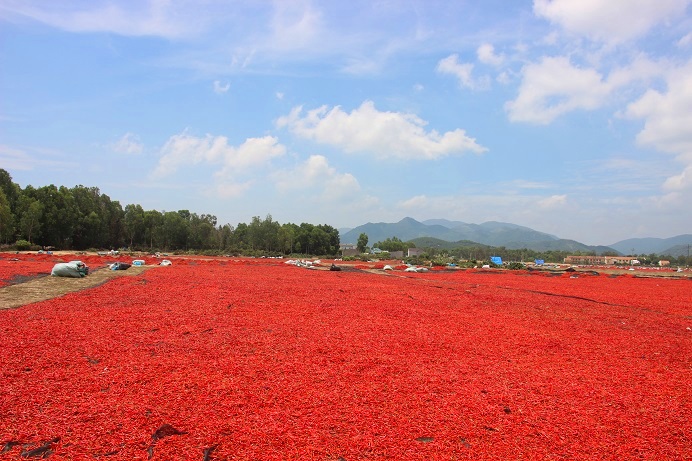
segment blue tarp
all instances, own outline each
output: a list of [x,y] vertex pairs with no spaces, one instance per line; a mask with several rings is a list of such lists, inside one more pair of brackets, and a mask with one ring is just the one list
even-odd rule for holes
[[490,261],[494,264],[498,265],[502,265],[502,258],[498,256],[491,256],[490,259]]
[[544,260],[542,259],[536,259],[535,262],[536,265],[544,265]]

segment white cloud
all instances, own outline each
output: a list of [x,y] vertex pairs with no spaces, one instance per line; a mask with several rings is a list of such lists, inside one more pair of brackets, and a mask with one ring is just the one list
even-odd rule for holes
[[242,171],[255,166],[266,164],[271,158],[282,156],[285,152],[285,147],[279,143],[276,138],[268,136],[260,138],[249,138],[238,147],[230,146],[226,137],[208,135],[204,137],[196,137],[185,132],[172,136],[161,149],[161,157],[152,177],[162,177],[173,173],[183,166],[202,163],[211,164],[222,164],[222,169],[216,174],[221,177],[231,176],[234,171]]
[[277,138],[270,136],[266,136],[259,138],[249,138],[242,144],[236,148],[229,147],[223,151],[223,159],[224,167],[218,174],[224,176],[232,175],[237,171],[242,171],[249,168],[268,164],[271,159],[283,156],[286,151],[286,147],[279,143]]
[[443,74],[449,74],[454,76],[458,79],[460,86],[471,89],[487,89],[489,85],[489,81],[486,77],[478,79],[475,79],[472,74],[474,67],[473,63],[460,63],[458,54],[453,54],[439,61],[436,68],[436,72]]
[[252,183],[251,181],[246,182],[242,183],[234,183],[229,181],[225,181],[217,185],[214,189],[214,196],[223,198],[227,199],[231,198],[235,198],[243,196],[247,190],[251,187]]
[[508,186],[517,188],[522,189],[547,189],[553,186],[548,183],[532,181],[519,179],[520,180],[515,180],[509,183]]
[[505,107],[511,121],[547,124],[559,116],[570,111],[578,109],[592,110],[599,107],[604,103],[612,88],[595,69],[575,67],[566,57],[543,57],[540,62],[526,65],[522,71],[523,79],[519,89],[519,94],[515,100],[506,103]]
[[434,130],[425,131],[426,122],[413,114],[394,112],[382,112],[377,110],[372,101],[365,101],[356,109],[349,113],[345,112],[338,106],[331,109],[325,106],[309,111],[303,116],[302,107],[295,107],[289,115],[277,119],[277,127],[286,127],[298,136],[340,148],[349,153],[358,152],[372,154],[379,158],[434,159],[468,152],[481,153],[487,150],[471,138],[461,128],[441,134]]
[[423,209],[429,207],[430,201],[426,195],[418,195],[402,201],[398,203],[397,207],[404,210],[418,210]]
[[180,3],[167,0],[145,0],[134,2],[109,2],[105,4],[96,4],[91,2],[73,3],[67,6],[59,2],[10,1],[1,6],[7,13],[45,23],[51,26],[73,32],[109,32],[127,36],[160,36],[168,38],[178,38],[199,33],[211,18],[201,13],[199,6],[193,3]]
[[230,83],[226,82],[227,83],[223,84],[218,80],[213,81],[213,89],[215,93],[219,94],[223,94],[229,91],[230,87]]
[[677,42],[677,46],[681,48],[685,48],[691,45],[692,43],[692,31],[684,36]]
[[608,76],[607,81],[613,89],[625,86],[635,82],[640,82],[649,83],[655,79],[665,76],[670,70],[670,64],[665,60],[653,61],[647,56],[642,54],[637,56],[633,59],[627,65],[613,69]]
[[620,43],[642,36],[655,26],[676,15],[683,14],[686,8],[690,4],[690,0],[534,0],[534,10],[535,14],[561,26],[568,32],[587,37],[593,40],[609,43]]
[[115,143],[111,146],[115,152],[129,154],[139,154],[143,152],[143,145],[140,140],[138,136],[132,133],[128,132]]
[[507,71],[503,71],[496,77],[496,81],[501,84],[505,85],[509,84],[512,80],[511,76],[510,75]]
[[478,60],[485,64],[488,64],[494,66],[499,66],[503,64],[505,60],[505,56],[501,54],[495,54],[494,46],[492,44],[484,43],[478,47],[477,52]]
[[692,189],[692,166],[688,166],[678,175],[667,178],[663,185],[663,189],[670,191],[676,191]]
[[637,141],[640,145],[653,147],[660,151],[674,154],[678,160],[684,164],[684,171],[679,175],[670,178],[665,182],[664,187],[670,190],[678,190],[692,188],[692,133],[690,129],[692,122],[692,60],[687,65],[670,72],[667,81],[667,91],[663,92],[650,89],[640,98],[628,106],[625,115],[634,118],[640,118],[645,120],[644,126],[637,136]]
[[537,203],[538,207],[542,209],[551,209],[560,208],[564,206],[567,202],[567,195],[554,195],[543,199],[540,199]]
[[276,182],[277,189],[281,191],[308,189],[314,188],[318,190],[318,194],[326,200],[332,200],[345,197],[351,197],[360,190],[360,186],[356,178],[352,175],[348,173],[338,173],[336,169],[328,164],[326,157],[319,155],[312,155],[304,162],[291,170],[278,172],[273,175]]
[[275,49],[284,50],[294,50],[320,46],[319,37],[323,34],[322,14],[307,1],[295,1],[289,2],[279,1],[274,3],[275,11],[270,25],[272,33],[272,45]]
[[688,65],[671,73],[667,82],[667,92],[661,92],[650,88],[642,97],[628,106],[626,115],[635,118],[642,118],[646,120],[644,128],[637,136],[637,141],[643,145],[650,145],[662,151],[678,154],[692,155],[692,109],[692,60]]
[[4,169],[17,170],[31,170],[34,166],[34,162],[31,158],[25,151],[4,145],[0,145],[0,163]]

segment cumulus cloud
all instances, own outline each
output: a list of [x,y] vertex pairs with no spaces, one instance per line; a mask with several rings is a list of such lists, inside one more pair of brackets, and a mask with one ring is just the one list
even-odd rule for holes
[[637,38],[645,34],[656,25],[675,15],[683,14],[690,0],[610,0],[606,1],[596,0],[534,0],[534,10],[535,14],[557,24],[570,33],[587,37],[593,40],[609,43],[620,43]]
[[692,189],[692,166],[688,166],[678,175],[670,176],[672,177],[667,178],[663,185],[663,189],[670,191],[676,191],[687,190]]
[[501,54],[495,54],[494,46],[492,44],[484,43],[478,47],[477,51],[477,55],[480,62],[494,66],[499,66],[503,64],[505,60],[505,56]]
[[308,189],[314,188],[318,190],[318,194],[326,200],[331,200],[344,197],[349,197],[360,190],[360,186],[356,178],[349,173],[340,173],[333,167],[329,165],[327,158],[321,155],[312,155],[307,160],[291,170],[278,172],[274,176],[277,188],[281,191]]
[[230,83],[228,83],[222,84],[219,80],[215,80],[213,83],[213,89],[215,93],[219,94],[223,94],[229,91],[230,87]]
[[223,168],[216,174],[222,177],[227,177],[235,171],[242,171],[249,168],[265,164],[273,158],[284,155],[286,149],[276,138],[269,136],[258,138],[248,138],[244,143],[237,147],[229,145],[227,137],[207,135],[203,137],[197,137],[185,132],[172,136],[161,149],[161,156],[152,176],[158,178],[172,174],[184,165],[207,164],[220,164]]
[[611,68],[608,75],[603,75],[595,68],[578,66],[572,63],[568,57],[561,56],[555,57],[544,56],[537,62],[526,64],[521,71],[521,81],[516,99],[505,103],[505,109],[511,121],[544,124],[550,123],[563,114],[576,110],[596,110],[609,103],[618,90],[634,90],[638,84],[650,84],[665,77],[670,71],[670,63],[665,60],[653,61],[643,53],[632,58],[627,64],[620,67]]
[[692,155],[692,132],[690,128],[692,124],[692,80],[692,61],[687,66],[672,72],[667,81],[667,91],[663,92],[651,88],[640,98],[628,106],[626,113],[629,117],[646,119],[643,130],[637,135],[637,141],[644,145],[649,145],[666,152]]
[[330,109],[326,106],[303,113],[302,107],[296,107],[289,114],[278,119],[277,126],[287,128],[297,136],[340,148],[349,153],[359,152],[372,154],[379,158],[432,159],[469,152],[481,153],[487,150],[467,135],[464,130],[458,129],[441,134],[435,130],[425,131],[426,122],[413,114],[394,112],[382,112],[376,109],[372,101],[364,101],[360,107],[348,113],[337,106]]
[[474,78],[472,74],[475,66],[471,63],[460,63],[458,54],[453,54],[439,61],[436,68],[436,72],[443,74],[450,74],[457,78],[461,86],[470,89],[487,89],[489,84],[488,78],[484,77],[479,79]]
[[115,152],[129,154],[138,154],[142,153],[143,149],[143,145],[140,140],[138,136],[132,133],[128,132],[116,142],[114,143],[112,147]]
[[643,129],[637,134],[637,142],[641,145],[653,147],[660,151],[674,154],[678,160],[685,165],[684,171],[679,175],[669,178],[664,185],[668,189],[675,190],[692,188],[692,132],[689,128],[692,124],[692,74],[692,60],[687,65],[673,71],[668,75],[666,92],[650,89],[640,98],[628,106],[625,115],[631,117],[645,120]]
[[537,63],[532,63],[525,66],[522,71],[523,80],[520,85],[519,94],[516,99],[505,104],[505,108],[511,121],[526,122],[540,124],[548,124],[560,115],[576,109],[584,109],[589,110],[598,108],[604,103],[612,88],[595,69],[574,66],[567,57],[544,57]]

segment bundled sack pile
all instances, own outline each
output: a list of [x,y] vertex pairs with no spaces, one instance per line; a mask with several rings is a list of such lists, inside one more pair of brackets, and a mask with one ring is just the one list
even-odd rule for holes
[[59,263],[54,266],[51,272],[52,276],[66,277],[79,278],[88,275],[89,270],[88,266],[81,261],[71,261],[66,263]]
[[130,264],[122,262],[115,262],[117,263],[110,264],[109,267],[112,270],[126,270],[130,268],[131,266]]

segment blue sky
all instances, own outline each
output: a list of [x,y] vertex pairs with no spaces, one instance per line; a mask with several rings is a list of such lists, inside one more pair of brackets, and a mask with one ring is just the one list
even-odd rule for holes
[[432,0],[333,1],[0,0],[0,164],[19,185],[95,186],[115,200],[162,211],[183,209],[216,215],[220,223],[235,224],[271,214],[276,221],[352,227],[368,222],[395,222],[407,216],[420,220],[439,218],[475,223],[493,220],[515,223],[589,244],[609,244],[629,237],[668,237],[692,231],[692,8],[689,0],[533,0],[438,1]]

